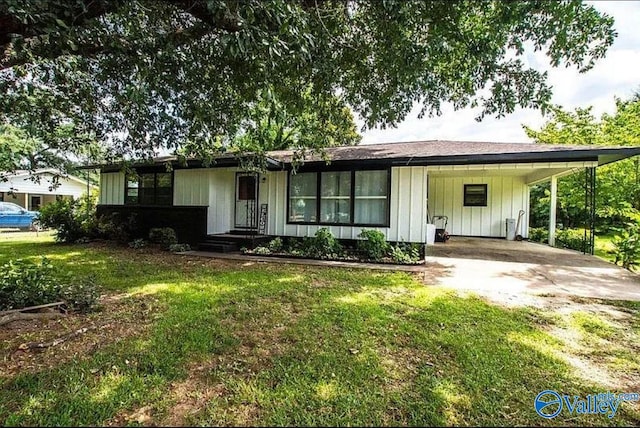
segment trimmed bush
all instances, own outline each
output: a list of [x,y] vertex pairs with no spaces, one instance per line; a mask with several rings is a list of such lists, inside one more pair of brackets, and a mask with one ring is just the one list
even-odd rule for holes
[[385,235],[380,231],[372,229],[363,229],[358,236],[363,239],[357,242],[357,248],[366,259],[377,261],[381,260],[390,252],[390,246],[386,239]]
[[574,249],[572,250],[582,251],[584,247],[584,230],[578,229],[562,229],[556,231],[555,246],[561,248]]
[[175,253],[188,251],[192,250],[189,244],[183,244],[177,243],[179,244],[173,244],[169,246],[169,251]]
[[252,252],[253,254],[258,255],[269,255],[272,253],[270,249],[267,247],[261,246],[257,246],[259,247],[254,248]]
[[147,246],[147,242],[143,239],[142,238],[138,238],[128,243],[128,246],[133,249],[139,249],[143,248]]
[[549,234],[547,228],[530,228],[529,231],[529,240],[535,242],[547,243]]
[[282,252],[284,247],[284,243],[280,237],[276,237],[269,242],[267,246],[271,252],[276,253]]
[[171,245],[179,243],[178,241],[175,230],[169,227],[165,227],[163,228],[151,228],[149,232],[149,241],[153,243],[160,244],[163,249],[169,249]]
[[342,245],[341,245],[328,228],[320,228],[312,238],[304,238],[303,243],[303,252],[308,257],[322,259],[337,258],[342,256],[344,252]]

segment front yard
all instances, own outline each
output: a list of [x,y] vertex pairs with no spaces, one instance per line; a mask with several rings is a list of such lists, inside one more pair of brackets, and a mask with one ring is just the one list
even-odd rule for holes
[[[172,255],[149,249],[116,248],[105,244],[55,245],[49,235],[17,234],[0,234],[0,264],[17,257],[37,259],[43,255],[74,273],[95,273],[104,291],[99,312],[37,323],[16,323],[0,328],[0,423],[7,425],[441,425],[640,425],[640,409],[636,403],[624,403],[613,419],[602,415],[572,415],[565,411],[550,421],[537,415],[532,404],[538,392],[549,389],[580,397],[595,392],[640,392],[640,303],[575,300],[563,306],[504,308],[474,297],[423,284],[419,276],[398,273],[224,261]],[[51,340],[86,326],[88,332],[40,353],[18,350],[23,342]]]

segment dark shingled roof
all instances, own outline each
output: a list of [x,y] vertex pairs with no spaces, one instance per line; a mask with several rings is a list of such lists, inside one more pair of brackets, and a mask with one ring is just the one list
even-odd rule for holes
[[[573,160],[592,160],[609,161],[640,154],[640,147],[619,147],[560,145],[551,145],[532,143],[508,143],[430,140],[428,141],[404,142],[337,147],[325,149],[328,159],[332,162],[352,162],[356,161],[373,162],[387,162],[397,165],[402,163],[431,165],[456,163],[511,162]],[[268,152],[268,156],[283,163],[292,162],[294,150]],[[324,162],[320,154],[312,154],[304,159],[304,164]],[[609,156],[617,159],[607,160]]]
[[[551,145],[532,143],[507,143],[429,140],[431,141],[402,142],[325,148],[326,159],[319,153],[310,153],[303,158],[303,165],[321,167],[328,161],[335,165],[348,164],[386,166],[421,165],[445,165],[488,164],[538,162],[597,161],[601,165],[640,154],[640,147],[581,146],[573,145]],[[294,157],[294,150],[272,151],[267,153],[267,168],[273,170],[285,168],[291,163]],[[214,167],[238,166],[238,159],[234,153],[226,153],[217,157]],[[150,163],[141,163],[136,166],[158,165],[169,162],[179,167],[176,155],[156,158]],[[120,169],[120,165],[90,165],[83,168],[100,168],[104,171]],[[195,159],[189,159],[189,167],[199,167],[202,163]]]

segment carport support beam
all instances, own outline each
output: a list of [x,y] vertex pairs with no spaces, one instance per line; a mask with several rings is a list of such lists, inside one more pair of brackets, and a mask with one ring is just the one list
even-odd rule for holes
[[549,223],[549,235],[548,242],[551,247],[555,245],[556,218],[557,196],[557,176],[553,175],[551,178],[550,193],[550,200]]

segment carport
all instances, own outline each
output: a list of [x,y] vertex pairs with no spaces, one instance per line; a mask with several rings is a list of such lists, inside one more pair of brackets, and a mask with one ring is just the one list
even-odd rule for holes
[[437,268],[439,273],[434,280],[436,284],[473,292],[490,297],[500,295],[516,298],[533,295],[576,296],[580,297],[640,301],[640,276],[594,256],[525,241],[509,241],[502,239],[452,237],[446,244],[440,243],[427,247],[426,265]]

